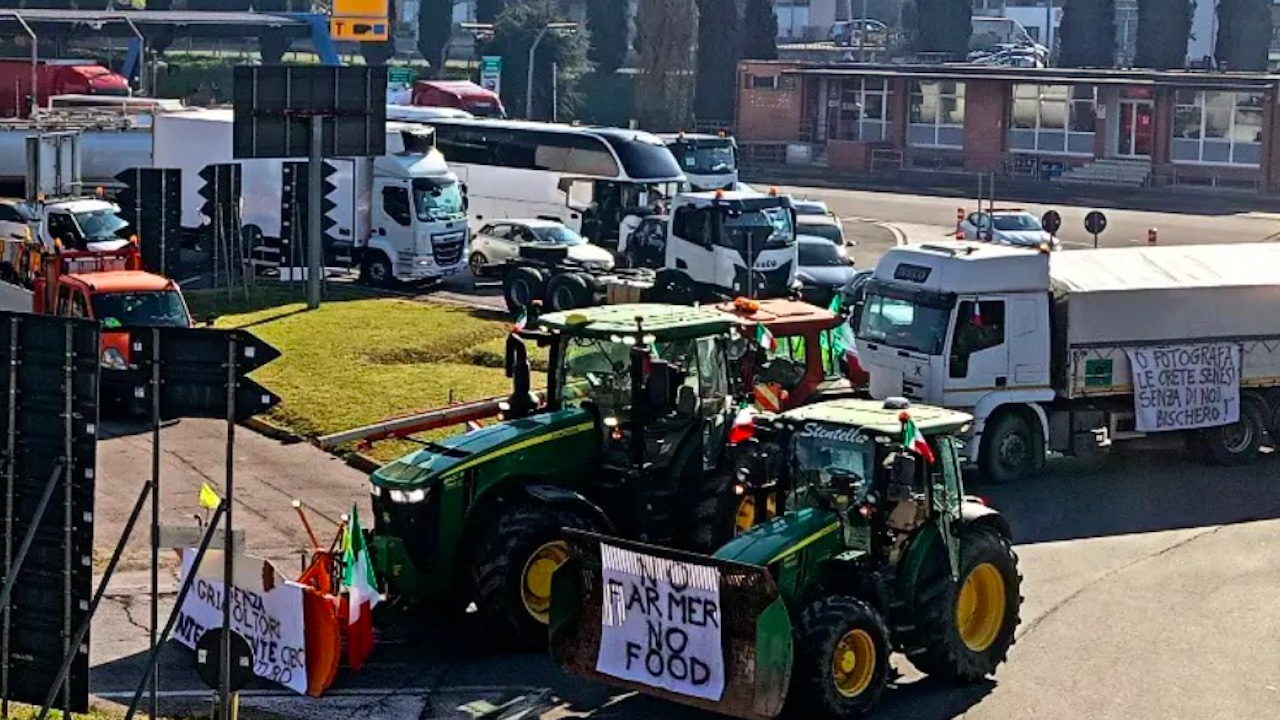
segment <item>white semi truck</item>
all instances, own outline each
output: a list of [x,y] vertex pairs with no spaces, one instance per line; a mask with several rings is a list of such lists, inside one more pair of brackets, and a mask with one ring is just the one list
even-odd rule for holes
[[[376,284],[437,279],[456,274],[465,267],[468,232],[465,190],[427,133],[417,126],[388,122],[387,155],[375,158],[332,159],[327,161],[335,171],[328,182],[326,199],[334,203],[327,216],[335,223],[329,234],[336,240],[325,256],[341,258],[348,253],[366,281]],[[291,259],[279,257],[284,225],[289,221],[284,206],[284,159],[233,160],[232,149],[233,111],[221,108],[188,110],[158,114],[154,121],[154,168],[181,168],[183,175],[183,229],[192,231],[204,225],[201,170],[212,164],[241,164],[241,226],[256,258],[269,265],[287,264]]]
[[859,359],[870,375],[870,391],[875,398],[897,397],[969,411],[975,417],[963,452],[989,482],[1005,482],[1039,470],[1049,451],[1081,457],[1103,453],[1116,441],[1169,432],[1183,433],[1191,448],[1216,464],[1242,464],[1257,459],[1265,435],[1280,436],[1280,245],[1259,244],[1141,247],[1052,253],[969,242],[899,246],[883,255],[867,288],[857,335]]

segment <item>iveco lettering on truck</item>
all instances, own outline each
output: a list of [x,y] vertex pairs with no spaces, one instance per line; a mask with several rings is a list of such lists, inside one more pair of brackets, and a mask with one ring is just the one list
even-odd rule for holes
[[[366,281],[376,284],[437,279],[456,274],[465,267],[468,231],[464,189],[432,142],[430,134],[412,125],[388,123],[387,154],[377,158],[333,159],[327,161],[336,172],[327,179],[327,199],[334,203],[327,216],[334,221],[332,247],[326,247],[326,264],[355,263]],[[160,114],[155,121],[154,167],[183,169],[183,228],[197,229],[208,220],[202,217],[201,170],[212,164],[239,163],[242,167],[242,197],[241,224],[247,244],[254,249],[254,258],[260,265],[289,265],[295,258],[281,256],[282,236],[290,211],[284,199],[284,160],[261,159],[238,161],[232,159],[233,113],[229,108]]]
[[1049,450],[1082,457],[1106,451],[1112,442],[1156,433],[1183,432],[1191,448],[1217,464],[1241,464],[1258,458],[1264,434],[1280,435],[1280,245],[1262,244],[1149,247],[1053,252],[958,242],[897,247],[884,254],[868,286],[857,335],[860,361],[869,372],[871,393],[878,398],[897,396],[969,411],[975,419],[964,450],[968,460],[977,463],[987,481],[1004,482],[1037,471]]

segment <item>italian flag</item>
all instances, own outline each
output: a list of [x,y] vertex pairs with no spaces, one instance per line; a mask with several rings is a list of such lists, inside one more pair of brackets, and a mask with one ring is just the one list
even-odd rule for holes
[[756,341],[761,347],[768,351],[773,351],[777,349],[777,342],[775,336],[771,333],[767,327],[762,324],[757,325]]
[[352,668],[358,670],[371,653],[373,642],[372,610],[380,600],[376,587],[376,580],[359,521],[357,506],[353,506],[350,523],[345,540],[343,585],[348,592],[348,622],[347,635],[348,661]]
[[935,459],[933,454],[925,439],[907,413],[903,412],[900,417],[903,427],[903,444],[905,448],[923,457],[927,463],[933,463]]

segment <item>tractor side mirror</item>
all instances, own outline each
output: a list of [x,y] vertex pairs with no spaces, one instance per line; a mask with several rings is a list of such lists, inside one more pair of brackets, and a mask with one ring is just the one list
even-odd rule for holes
[[650,373],[646,382],[646,401],[652,411],[659,415],[665,415],[675,410],[677,402],[676,396],[678,389],[683,383],[683,372],[668,362],[654,359],[651,363]]

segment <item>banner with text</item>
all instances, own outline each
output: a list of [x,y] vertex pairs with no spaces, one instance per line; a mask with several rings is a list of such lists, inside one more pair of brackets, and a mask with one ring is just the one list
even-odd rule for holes
[[720,574],[717,568],[647,556],[601,543],[604,602],[602,613],[602,634],[596,668],[598,672],[672,692],[713,701],[720,701],[725,683],[720,602]]
[[[237,556],[237,585],[232,592],[232,625],[234,630],[245,637],[252,649],[255,675],[276,682],[302,694],[307,694],[308,682],[305,650],[306,644],[302,585],[291,582],[276,583],[277,574],[269,563],[259,559]],[[205,630],[222,626],[224,587],[222,582],[199,572],[183,605],[172,636],[185,646],[193,649]],[[261,567],[257,583],[245,583],[240,568]],[[195,549],[186,549],[183,556],[182,575],[184,582],[195,556]],[[212,567],[206,558],[203,568]]]
[[1132,371],[1135,402],[1136,430],[1140,432],[1155,432],[1213,427],[1237,422],[1239,418],[1239,401],[1241,350],[1237,344],[1218,343],[1127,349]]

